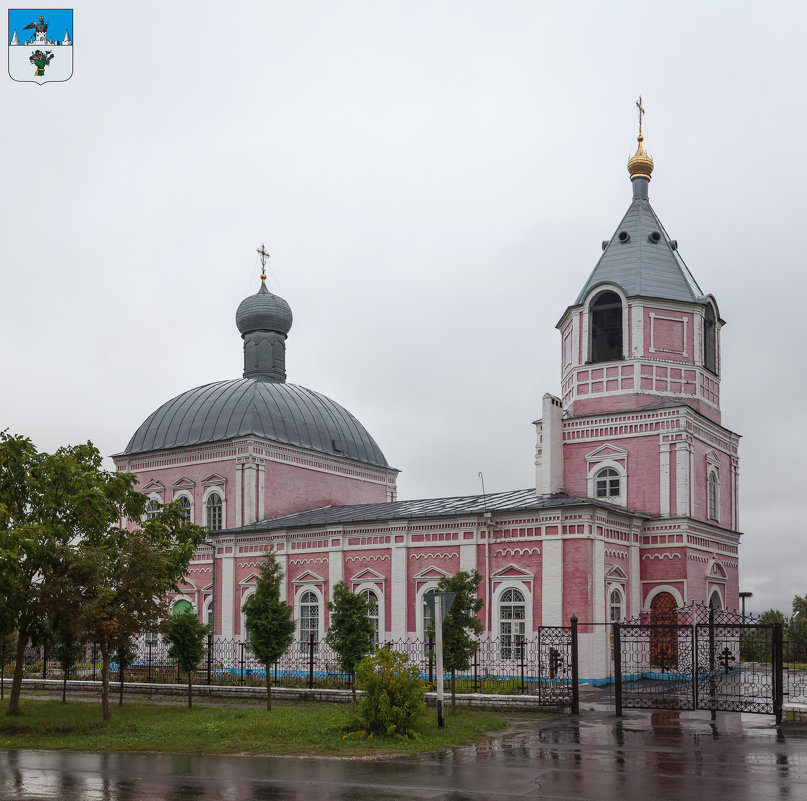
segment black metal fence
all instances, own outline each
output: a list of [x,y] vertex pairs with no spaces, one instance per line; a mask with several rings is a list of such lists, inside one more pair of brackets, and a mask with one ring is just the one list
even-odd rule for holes
[[794,665],[792,670],[784,670],[782,623],[762,623],[751,617],[730,611],[691,605],[674,611],[662,620],[647,616],[613,625],[613,654],[615,678],[615,699],[617,714],[621,714],[622,707],[751,712],[776,715],[777,722],[781,720],[784,700],[802,704],[804,697],[804,672]]
[[[455,673],[453,680],[457,693],[528,694],[538,697],[540,703],[548,706],[577,705],[577,620],[570,627],[543,627],[531,638],[479,638],[470,669]],[[287,652],[269,670],[268,680],[276,687],[335,689],[349,689],[352,678],[341,669],[337,655],[325,640],[316,640],[312,635],[308,641],[295,640]],[[206,654],[191,678],[195,684],[266,686],[267,670],[255,657],[248,642],[209,636]],[[168,643],[159,635],[145,635],[134,644],[136,657],[124,670],[114,660],[111,664],[111,680],[158,683],[186,683],[188,678],[168,655]],[[394,650],[405,653],[411,663],[417,666],[428,687],[432,690],[436,680],[433,644],[429,641],[403,639],[384,643]],[[24,675],[29,678],[64,679],[63,670],[46,649],[28,647],[25,652]],[[74,680],[100,680],[101,656],[97,646],[87,645],[81,658],[68,677]],[[446,672],[444,679],[447,690],[451,688],[452,675]],[[5,665],[4,675],[9,678],[14,666]]]

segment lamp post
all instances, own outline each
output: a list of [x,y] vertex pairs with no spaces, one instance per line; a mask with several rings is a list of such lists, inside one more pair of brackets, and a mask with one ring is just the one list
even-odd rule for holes
[[745,622],[746,610],[746,599],[753,597],[753,593],[749,591],[744,591],[739,593],[739,596],[741,600],[741,611],[743,622]]
[[216,559],[216,547],[213,541],[208,540],[201,543],[212,548],[212,581],[211,588],[210,611],[210,618],[209,622],[211,627],[210,636],[212,637],[214,633],[215,621],[216,580],[216,567],[215,563]]

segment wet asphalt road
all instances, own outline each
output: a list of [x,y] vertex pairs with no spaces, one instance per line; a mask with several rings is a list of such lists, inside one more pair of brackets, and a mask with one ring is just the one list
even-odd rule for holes
[[517,732],[486,745],[462,748],[439,754],[379,761],[178,755],[146,755],[0,750],[0,800],[9,801],[56,799],[60,801],[297,801],[349,801],[431,799],[438,801],[504,801],[515,798],[620,801],[766,801],[770,799],[807,799],[807,728],[776,730],[767,717],[720,714],[713,724],[706,713],[628,712],[621,722],[609,713],[588,711],[578,719],[564,717],[522,724]]

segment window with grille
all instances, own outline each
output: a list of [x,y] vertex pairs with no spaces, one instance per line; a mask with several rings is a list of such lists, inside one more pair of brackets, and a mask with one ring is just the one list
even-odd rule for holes
[[708,478],[707,497],[708,505],[708,519],[719,520],[719,480],[716,471],[710,471]]
[[621,489],[620,484],[620,476],[616,469],[608,467],[602,470],[596,475],[595,482],[595,493],[597,498],[610,498],[619,497]]
[[522,657],[526,632],[526,608],[524,595],[519,590],[511,588],[504,591],[499,599],[499,629],[501,658],[506,659],[517,659]]
[[147,503],[145,509],[145,515],[147,520],[152,520],[158,516],[162,508],[162,504],[158,501],[154,499],[150,499]]
[[186,521],[191,522],[191,502],[186,496],[182,496],[179,498],[179,502],[182,513]]
[[206,503],[207,519],[207,527],[209,531],[217,531],[222,529],[222,499],[220,495],[214,492],[209,495]]
[[316,651],[318,646],[319,630],[319,601],[315,593],[311,591],[305,591],[301,597],[300,602],[300,612],[299,629],[301,642],[305,647],[309,643],[312,632],[314,636],[314,647]]
[[376,650],[379,646],[379,606],[378,599],[375,593],[369,589],[365,589],[361,593],[367,600],[369,609],[368,616],[372,623],[374,631],[373,640],[373,649]]
[[611,622],[618,622],[624,619],[624,599],[621,590],[617,588],[613,588],[610,594],[610,618]]

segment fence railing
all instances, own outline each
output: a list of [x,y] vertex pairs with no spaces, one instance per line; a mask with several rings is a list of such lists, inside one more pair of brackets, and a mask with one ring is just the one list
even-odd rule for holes
[[[577,691],[576,650],[576,627],[543,627],[531,638],[479,638],[469,669],[454,674],[454,686],[458,693],[531,694],[547,705],[571,704]],[[209,636],[205,655],[191,678],[196,684],[265,686],[268,679],[274,687],[345,689],[350,687],[352,677],[341,669],[337,655],[324,639],[316,640],[312,635],[307,642],[296,639],[287,651],[269,670],[257,660],[248,642]],[[114,660],[110,667],[110,680],[161,683],[187,682],[187,676],[168,655],[168,642],[160,635],[144,635],[134,643],[135,660],[123,668]],[[382,643],[407,655],[410,662],[418,667],[425,682],[432,688],[436,680],[433,644],[429,641],[402,639]],[[62,668],[45,647],[28,647],[24,657],[24,676],[30,678],[64,679]],[[101,656],[97,646],[89,644],[68,677],[72,680],[100,680]],[[2,673],[7,679],[12,675],[13,665],[6,664]],[[447,671],[443,679],[450,691],[452,676]]]

